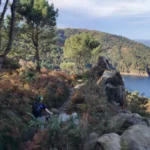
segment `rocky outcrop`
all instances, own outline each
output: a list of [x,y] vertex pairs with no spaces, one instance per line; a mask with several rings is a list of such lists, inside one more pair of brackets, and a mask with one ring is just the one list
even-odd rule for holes
[[90,71],[90,76],[97,80],[98,78],[99,80],[99,76],[100,78],[103,74],[105,70],[111,70],[112,67],[110,66],[108,60],[101,56],[98,58],[98,60],[96,66],[93,67]]
[[139,124],[142,125],[147,125],[147,123],[143,120],[145,119],[138,114],[134,113],[133,114],[131,113],[118,113],[118,114],[111,118],[108,123],[109,125],[109,129],[111,129],[111,131],[115,131],[116,133],[121,134],[128,128],[133,125]]
[[121,150],[120,140],[120,136],[115,133],[111,133],[109,134],[105,134],[98,139],[97,142],[96,146],[95,147],[96,150]]
[[91,132],[85,141],[84,145],[83,150],[93,150],[97,141],[97,140],[99,136],[97,133],[93,132],[92,133]]
[[[125,90],[124,83],[121,76],[119,72],[113,71],[108,71],[106,70],[103,74],[101,78],[99,79],[103,82],[105,90],[107,97],[109,103],[113,103],[119,106],[123,106],[125,103],[125,95],[124,97]],[[99,81],[98,82],[99,84]]]
[[[87,150],[150,150],[150,129],[147,125],[143,125],[137,124],[132,126],[125,131],[124,132],[123,134],[119,136],[118,134],[114,133],[105,134],[98,138],[97,139],[96,143],[93,149],[84,149]],[[90,144],[90,141],[89,142]],[[93,148],[93,145],[92,146]]]
[[[85,141],[84,145],[83,150],[150,150],[150,128],[148,127],[149,121],[144,118],[138,114],[127,111],[125,109],[121,109],[127,104],[125,97],[125,89],[123,80],[121,74],[115,70],[114,70],[109,67],[109,63],[102,57],[99,57],[99,59],[96,66],[92,69],[91,68],[89,81],[84,85],[78,88],[79,87],[75,88],[82,93],[80,94],[86,99],[87,94],[89,99],[88,99],[91,103],[90,102],[90,107],[95,108],[91,106],[94,98],[95,101],[104,101],[106,102],[106,96],[109,103],[105,103],[108,107],[106,108],[113,108],[110,106],[116,106],[116,108],[118,108],[117,114],[111,111],[109,113],[113,114],[112,115],[107,122],[106,127],[106,131],[102,132],[100,130],[96,133],[93,133],[89,135]],[[101,112],[100,113],[104,112],[103,105],[103,103],[96,103],[95,112],[97,113]],[[104,120],[99,121],[97,116],[96,120],[94,117],[92,119],[94,120],[92,125],[98,124],[98,126]],[[101,136],[98,136],[97,133],[101,134],[106,132],[110,134],[105,134]],[[102,109],[98,109],[100,104]]]
[[149,77],[150,77],[150,69],[147,65],[146,67],[146,70]]
[[135,125],[131,127],[122,134],[121,138],[122,144],[123,142],[124,148],[125,146],[127,150],[150,150],[150,128],[149,128],[145,125]]
[[125,90],[124,83],[122,77],[119,72],[115,71],[111,66],[108,61],[108,60],[103,57],[99,57],[98,61],[95,67],[92,68],[90,72],[90,77],[91,77],[96,81],[98,85],[103,87],[104,89],[109,103],[114,103],[116,105],[120,106],[124,106],[126,104],[125,95],[124,97]]
[[[111,66],[108,61],[108,60],[103,57],[99,57],[97,64],[89,71],[88,82],[81,84],[77,85],[75,88],[76,91],[73,96],[78,98],[74,98],[76,102],[77,103],[73,102],[73,103],[78,104],[79,101],[75,99],[84,99],[81,103],[86,101],[85,100],[85,96],[84,93],[87,93],[88,86],[90,88],[88,94],[90,91],[91,95],[100,95],[104,97],[106,97],[107,101],[111,104],[115,104],[115,106],[120,107],[120,108],[126,105],[125,95],[124,97],[125,90],[124,83],[122,77],[119,72],[115,71]],[[81,94],[78,93],[80,92]],[[79,94],[76,94],[77,93]],[[76,95],[78,96],[75,96]]]
[[[110,111],[113,115],[109,119],[106,126],[108,135],[107,133],[101,136],[98,136],[95,132],[91,135],[89,135],[85,142],[84,146],[84,150],[150,150],[150,128],[148,127],[149,121],[144,118],[138,114],[134,113],[132,113],[123,109],[127,102],[126,103],[125,94],[125,88],[123,80],[121,74],[115,70],[111,69],[111,67],[109,67],[109,63],[103,58],[105,57],[99,57],[97,64],[98,65],[91,69],[90,73],[90,77],[88,82],[80,88],[80,92],[82,89],[82,94],[85,93],[89,93],[93,96],[92,98],[97,95],[100,95],[101,97],[106,96],[109,103],[110,104],[106,103],[106,105],[110,107],[107,108],[112,108],[114,105],[117,109],[118,107],[117,114]],[[98,103],[98,105],[102,105],[104,103]],[[99,134],[103,133],[100,131],[98,131]],[[99,97],[95,100],[99,101]],[[98,112],[104,112],[102,111],[95,111]],[[101,99],[106,101],[106,97],[105,99]],[[92,103],[90,103],[90,106],[92,106]],[[97,106],[95,110],[96,110],[98,106]],[[97,122],[100,123],[102,122]]]

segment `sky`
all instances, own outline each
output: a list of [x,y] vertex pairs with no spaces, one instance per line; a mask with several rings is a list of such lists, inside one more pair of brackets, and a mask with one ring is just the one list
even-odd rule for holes
[[130,39],[145,39],[150,40],[150,0],[48,0],[49,2],[54,4],[55,8],[58,8],[59,12],[59,16],[57,19],[57,24],[58,28],[80,28],[84,29],[97,30],[113,34],[124,36]]
[[[50,4],[53,3],[55,7],[59,9],[59,15],[57,19],[57,27],[60,28],[80,28],[85,29],[96,30],[108,33],[119,35],[126,37],[130,39],[135,39],[150,40],[150,0],[47,0]],[[6,0],[2,0],[3,4]]]

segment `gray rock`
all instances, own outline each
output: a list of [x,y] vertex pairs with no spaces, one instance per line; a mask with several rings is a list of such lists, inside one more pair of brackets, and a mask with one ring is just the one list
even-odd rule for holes
[[124,147],[128,150],[150,150],[150,128],[149,128],[145,125],[135,125],[131,127],[122,134],[121,139],[121,143],[123,143],[123,147]]
[[124,106],[126,105],[126,101],[124,93],[125,93],[125,89],[124,84],[122,77],[119,72],[115,71],[106,71],[108,70],[104,71],[103,75],[102,75],[101,79],[104,83],[104,87],[107,97],[109,103],[114,103],[118,105],[116,106]]
[[105,134],[97,140],[97,144],[95,148],[97,150],[121,150],[120,141],[120,136],[115,133],[111,133],[109,134]]
[[102,76],[102,78],[108,79],[109,78],[115,77],[115,71],[110,71],[106,70],[106,72],[105,70]]
[[149,128],[150,126],[150,118],[148,118],[147,121]]
[[98,134],[94,132],[92,132],[92,134],[91,132],[85,141],[85,143],[83,149],[84,150],[93,150],[94,147],[96,143],[98,138]]
[[107,70],[111,69],[110,65],[108,61],[108,59],[107,61],[104,57],[100,56],[98,59],[97,64],[93,67],[91,68],[90,72],[90,76],[95,79],[97,80],[97,79],[101,77],[104,71]]
[[144,125],[148,125],[147,124],[144,120],[143,122],[143,118],[138,114],[131,114],[133,115],[129,117],[125,122],[125,124],[127,127],[138,124]]
[[79,79],[78,82],[80,82],[80,83],[84,80]]
[[90,70],[89,75],[89,76],[91,79],[96,81],[97,85],[101,86],[105,92],[105,94],[107,98],[108,102],[112,104],[113,103],[117,104],[117,108],[119,105],[120,107],[121,108],[125,106],[126,106],[127,102],[125,98],[125,89],[124,82],[120,73],[112,68],[108,61],[108,60],[103,57],[100,56],[98,59],[96,66],[95,66]]
[[84,83],[80,84],[79,84],[74,87],[74,89],[79,89],[86,84]]
[[52,108],[51,111],[55,114],[59,114],[60,113],[58,109]]
[[111,131],[115,131],[120,134],[122,134],[124,131],[125,130],[129,127],[133,125],[138,124],[147,125],[145,121],[143,121],[143,119],[139,114],[125,113],[118,113],[118,114],[111,118],[109,122],[109,128]]
[[109,120],[109,125],[108,125],[111,130],[119,130],[123,127],[125,122],[131,115],[132,114],[124,113],[119,113],[113,117]]
[[132,113],[133,116],[138,118],[142,118],[141,119],[143,118],[138,114],[136,113]]
[[79,121],[78,114],[76,112],[72,113],[71,115],[69,115],[65,113],[63,113],[59,114],[58,119],[59,122],[64,123],[72,119],[73,119],[73,121],[77,126],[79,123]]

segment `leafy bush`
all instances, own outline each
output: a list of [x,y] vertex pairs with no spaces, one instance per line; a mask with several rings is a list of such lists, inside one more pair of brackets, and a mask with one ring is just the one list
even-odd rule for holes
[[[82,124],[82,129],[84,132],[85,136],[94,131],[95,131],[101,135],[101,134],[110,132],[110,130],[108,126],[108,122],[111,117],[116,113],[114,112],[113,112],[110,106],[107,101],[103,87],[96,84],[97,83],[93,80],[89,80],[86,85],[85,85],[78,90],[76,92],[72,100],[71,107],[70,105],[69,111],[73,111],[75,110],[81,114],[82,118],[81,120]],[[77,97],[76,95],[77,93]]]
[[64,62],[60,64],[60,68],[63,70],[69,71],[70,72],[74,72],[75,67],[75,63],[71,62]]
[[148,116],[150,115],[147,111],[147,105],[146,105],[149,101],[149,99],[143,96],[141,96],[140,97],[139,92],[136,91],[132,93],[127,91],[126,92],[126,96],[128,103],[128,107],[130,111],[131,109],[131,112],[140,114],[140,115],[144,116]]
[[[19,149],[20,145],[27,141],[27,140],[31,140],[31,139],[35,133],[34,127],[35,128],[37,124],[34,124],[34,122],[30,122],[31,118],[27,113],[31,113],[31,105],[33,101],[37,94],[39,94],[43,95],[45,99],[44,102],[48,104],[47,107],[54,106],[60,106],[67,98],[69,93],[68,88],[68,83],[69,77],[62,73],[58,73],[49,71],[44,73],[44,77],[43,74],[34,74],[34,72],[29,72],[26,74],[19,75],[18,71],[14,71],[8,72],[3,71],[1,74],[0,79],[0,125],[0,149],[5,149],[9,150],[14,149]],[[27,125],[30,123],[31,127]],[[41,137],[43,135],[39,133]]]
[[53,116],[47,124],[47,125],[46,129],[42,131],[37,133],[34,137],[33,140],[26,143],[24,149],[32,150],[34,149],[36,150],[45,148],[43,149],[45,150],[59,150],[61,149],[78,150],[82,149],[83,140],[82,131],[82,130],[79,125],[78,127],[72,119],[65,124],[64,124],[60,122],[59,121],[57,116]]
[[1,67],[6,68],[8,68],[14,70],[14,69],[18,69],[20,66],[17,60],[13,60],[12,58],[5,58],[3,61],[3,66]]
[[69,90],[67,86],[58,84],[59,85],[51,86],[51,85],[47,87],[48,92],[46,93],[45,98],[45,102],[48,107],[53,107],[57,108],[61,106],[67,99],[69,95]]

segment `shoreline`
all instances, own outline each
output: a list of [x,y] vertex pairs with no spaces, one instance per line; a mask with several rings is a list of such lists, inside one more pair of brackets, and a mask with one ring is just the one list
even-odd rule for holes
[[142,74],[138,73],[132,73],[120,72],[121,75],[127,75],[140,77],[148,77],[150,76],[146,73],[140,73]]

